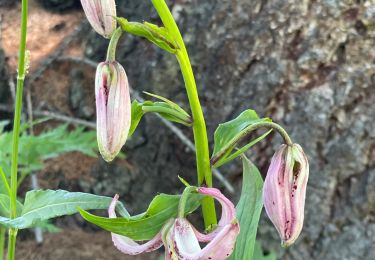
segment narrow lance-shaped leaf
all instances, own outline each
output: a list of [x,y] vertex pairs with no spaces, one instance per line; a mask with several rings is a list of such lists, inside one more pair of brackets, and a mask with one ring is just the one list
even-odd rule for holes
[[[111,202],[112,198],[90,194],[77,192],[70,192],[62,190],[35,190],[27,193],[26,196],[23,209],[19,217],[12,219],[0,217],[0,224],[12,228],[23,229],[32,227],[42,221],[53,218],[66,215],[70,215],[78,212],[78,207],[88,210],[93,209],[107,209]],[[117,204],[122,214],[126,211],[121,204]]]
[[156,26],[156,25],[146,22],[142,23],[134,22],[130,22],[124,18],[117,17],[116,19],[123,31],[138,36],[143,37],[150,41],[161,48],[171,53],[176,53],[178,47],[176,43],[169,33],[165,28]]
[[[236,118],[232,120],[225,123],[219,125],[215,132],[214,137],[214,149],[213,154],[211,159],[211,163],[215,168],[218,165],[222,165],[223,161],[228,162],[228,156],[231,160],[245,152],[246,150],[241,148],[239,149],[241,152],[234,153],[235,157],[231,153],[234,148],[238,145],[238,143],[245,139],[253,129],[256,124],[264,122],[268,122],[272,121],[268,118],[259,118],[257,114],[254,110],[247,110],[242,113]],[[251,146],[260,141],[267,136],[269,132],[254,140],[254,142],[250,142]],[[242,148],[250,148],[247,144]]]
[[243,180],[241,196],[236,208],[237,217],[240,223],[241,230],[237,240],[234,252],[229,259],[234,260],[253,259],[253,255],[256,236],[259,220],[263,205],[262,194],[263,180],[258,170],[254,164],[244,156],[242,156],[243,160]]
[[[84,219],[110,232],[125,236],[133,240],[140,241],[152,239],[161,229],[162,227],[168,220],[177,216],[178,206],[180,199],[180,195],[174,195],[160,194],[155,197],[150,204],[146,212],[132,217],[124,218],[106,218],[93,215],[84,210],[80,210],[80,213]],[[192,212],[198,208],[201,200],[203,196],[196,194],[192,194],[189,198],[186,205],[186,213]]]

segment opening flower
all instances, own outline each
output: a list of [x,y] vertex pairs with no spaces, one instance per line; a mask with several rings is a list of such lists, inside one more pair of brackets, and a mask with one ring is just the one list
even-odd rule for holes
[[294,243],[298,237],[303,227],[305,198],[307,184],[309,172],[309,166],[307,158],[299,144],[293,144],[292,146],[286,145],[282,145],[278,150],[273,157],[265,180],[263,192],[264,204],[267,214],[278,231],[282,241],[282,245],[286,247]]
[[[197,191],[201,194],[211,196],[218,200],[222,207],[222,215],[217,228],[212,232],[208,234],[203,234],[196,230],[187,219],[180,217],[175,219],[171,219],[165,224],[160,232],[151,240],[141,245],[127,237],[112,233],[112,239],[116,247],[122,252],[126,254],[133,255],[152,251],[158,249],[164,242],[165,250],[165,259],[187,259],[191,260],[206,259],[213,259],[217,260],[226,259],[233,251],[237,236],[240,230],[239,224],[236,218],[234,205],[218,190],[214,188],[198,188]],[[110,218],[116,218],[115,208],[118,197],[116,194],[108,210]],[[204,242],[208,244],[202,249],[199,242]]]

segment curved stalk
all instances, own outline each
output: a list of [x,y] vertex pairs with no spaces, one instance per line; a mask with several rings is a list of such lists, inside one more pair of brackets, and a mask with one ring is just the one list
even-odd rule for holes
[[115,61],[117,44],[123,33],[123,30],[120,28],[122,27],[118,27],[113,34],[110,40],[109,47],[108,45],[106,61],[111,61],[111,62]]

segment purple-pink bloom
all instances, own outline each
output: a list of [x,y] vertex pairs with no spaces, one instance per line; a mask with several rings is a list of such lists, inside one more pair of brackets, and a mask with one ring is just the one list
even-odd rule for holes
[[[201,194],[211,196],[218,200],[222,206],[222,217],[215,231],[207,235],[202,234],[198,231],[184,218],[176,218],[170,229],[163,237],[166,253],[166,259],[196,260],[205,259],[225,260],[233,251],[236,240],[240,230],[239,222],[236,218],[234,205],[217,189],[213,188],[198,188],[198,192]],[[199,242],[209,242],[203,249],[200,246]]]
[[307,158],[300,145],[294,143],[292,146],[283,144],[278,150],[273,157],[265,180],[263,192],[264,204],[267,214],[277,230],[281,238],[283,246],[287,247],[294,243],[301,231],[303,226],[306,189],[309,173],[309,166]]
[[106,38],[110,38],[113,32],[115,31],[117,24],[115,19],[116,15],[116,6],[114,0],[81,0],[82,6],[88,20],[95,31],[101,35]]
[[[214,188],[198,188],[197,191],[201,194],[211,196],[218,200],[222,206],[222,215],[217,228],[212,232],[208,234],[203,234],[198,231],[184,218],[171,219],[165,224],[160,232],[151,240],[141,245],[127,237],[112,233],[112,239],[116,247],[125,254],[134,255],[155,250],[159,248],[164,242],[165,250],[165,259],[175,259],[188,260],[209,259],[222,260],[227,258],[232,252],[240,229],[239,224],[236,218],[234,205],[218,190]],[[110,218],[116,218],[115,209],[116,203],[118,199],[118,195],[116,195],[111,204],[108,211]],[[202,249],[198,242],[204,242],[208,244]]]
[[119,152],[126,141],[131,124],[131,104],[128,80],[124,69],[117,61],[107,61],[99,64],[96,72],[95,93],[96,99],[97,121],[97,137],[99,150],[105,161],[112,161]]
[[[155,250],[161,247],[163,243],[161,239],[161,233],[159,232],[153,239],[143,244],[139,244],[137,243],[133,240],[127,237],[111,233],[112,237],[112,240],[116,248],[120,250],[122,253],[130,255],[136,255],[141,253],[150,252]],[[120,196],[116,195],[115,196],[108,210],[109,217],[112,218],[116,218],[115,208],[119,197]]]

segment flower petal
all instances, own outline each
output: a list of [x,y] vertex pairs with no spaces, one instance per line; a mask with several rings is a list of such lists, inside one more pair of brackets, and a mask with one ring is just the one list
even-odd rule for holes
[[[163,243],[161,239],[161,233],[159,233],[151,240],[141,245],[137,243],[133,240],[127,237],[111,233],[112,237],[112,240],[116,248],[122,252],[122,253],[130,255],[136,255],[141,253],[150,252],[155,250],[161,247]],[[108,212],[110,218],[116,218],[115,207],[118,200],[119,196],[116,194],[109,207]]]
[[232,222],[236,217],[235,208],[232,202],[223,195],[218,189],[214,188],[211,188],[201,187],[197,189],[200,194],[211,196],[217,200],[218,200],[222,207],[222,215],[220,220],[216,229],[208,234],[203,234],[194,228],[194,231],[197,238],[200,242],[208,242],[212,240],[221,230],[224,227]]
[[[166,259],[194,260],[207,259],[224,260],[232,253],[236,240],[240,230],[239,224],[235,216],[235,209],[233,203],[228,200],[218,189],[212,188],[198,188],[198,192],[201,194],[211,196],[218,200],[222,206],[222,216],[218,226],[214,231],[208,234],[203,234],[198,231],[184,218],[177,218],[168,233],[164,242],[166,246]],[[202,250],[200,247],[199,242],[209,242]]]

